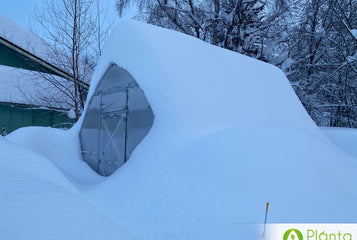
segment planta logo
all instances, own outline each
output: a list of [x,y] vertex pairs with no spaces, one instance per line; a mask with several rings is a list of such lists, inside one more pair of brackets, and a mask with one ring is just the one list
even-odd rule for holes
[[286,231],[283,236],[283,240],[303,240],[303,236],[301,232],[299,230],[295,229],[290,229]]

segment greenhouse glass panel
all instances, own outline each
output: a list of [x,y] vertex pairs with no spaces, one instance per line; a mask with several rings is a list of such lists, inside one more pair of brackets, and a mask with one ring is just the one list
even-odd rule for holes
[[113,64],[104,75],[90,101],[82,126],[80,133],[83,160],[94,170],[101,175],[108,176],[114,172],[128,160],[136,147],[148,133],[153,124],[154,116],[150,106],[144,94],[132,76],[125,70]]

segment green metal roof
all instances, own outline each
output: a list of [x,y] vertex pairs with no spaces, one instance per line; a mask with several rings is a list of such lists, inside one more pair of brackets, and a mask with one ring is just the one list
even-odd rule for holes
[[[64,78],[68,80],[73,81],[73,77],[64,71],[58,68],[44,60],[40,58],[0,36],[0,65],[4,65],[12,67],[41,72],[56,75]],[[88,90],[89,85],[83,82],[78,82],[81,86]]]

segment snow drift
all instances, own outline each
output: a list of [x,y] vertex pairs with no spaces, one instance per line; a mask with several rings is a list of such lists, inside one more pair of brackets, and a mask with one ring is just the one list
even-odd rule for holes
[[[192,37],[176,32],[133,21],[121,22],[108,42],[93,78],[89,95],[89,99],[107,68],[113,63],[125,69],[132,75],[146,95],[155,116],[154,124],[148,135],[132,154],[130,160],[109,178],[97,178],[88,173],[88,168],[83,167],[85,174],[70,170],[72,161],[78,167],[80,149],[78,145],[69,149],[69,153],[63,153],[63,148],[52,147],[50,152],[27,142],[26,137],[41,131],[41,137],[55,146],[78,138],[78,134],[84,114],[76,126],[61,135],[60,139],[49,131],[30,128],[19,130],[6,138],[11,141],[24,145],[40,154],[47,156],[50,161],[61,162],[60,168],[83,197],[117,225],[141,239],[236,239],[247,232],[236,227],[241,224],[260,223],[264,220],[265,202],[270,201],[269,222],[357,222],[356,162],[333,145],[321,132],[307,114],[283,73],[277,68],[242,55],[213,46]],[[89,180],[78,181],[78,175]],[[10,154],[6,160],[12,162]],[[61,156],[61,160],[52,156]]]
[[54,165],[42,156],[34,152],[2,139],[0,139],[0,150],[2,154],[0,165],[0,239],[56,239],[60,240],[67,239],[112,239],[133,239],[133,237],[127,234],[89,203]]
[[355,158],[357,158],[357,150],[356,146],[357,136],[357,129],[349,128],[326,127],[320,127],[320,128],[325,135],[337,146],[343,151],[347,154]]
[[156,126],[164,127],[184,135],[201,135],[234,126],[246,124],[280,124],[300,127],[313,132],[316,127],[301,104],[283,73],[277,68],[249,57],[216,47],[189,36],[173,31],[169,31],[156,27],[134,22],[124,24],[120,24],[108,42],[105,53],[101,59],[93,78],[88,98],[92,95],[98,82],[111,63],[115,63],[129,72],[139,84],[144,91],[155,114]]

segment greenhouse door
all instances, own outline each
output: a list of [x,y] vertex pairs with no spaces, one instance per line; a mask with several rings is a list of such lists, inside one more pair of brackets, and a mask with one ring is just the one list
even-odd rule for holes
[[[105,175],[118,167],[124,164],[126,160],[127,125],[128,113],[128,88],[127,88],[117,92],[108,92],[100,94],[101,103],[100,112],[99,144],[98,153],[98,167],[97,171],[103,175]],[[118,165],[115,167],[111,165]]]
[[135,149],[148,133],[153,125],[154,117],[153,113],[144,93],[130,74],[123,69],[113,64],[109,67],[92,96],[89,102],[82,125],[80,132],[80,137],[83,160],[95,171],[101,175],[105,176],[109,176],[113,173],[128,160]]

